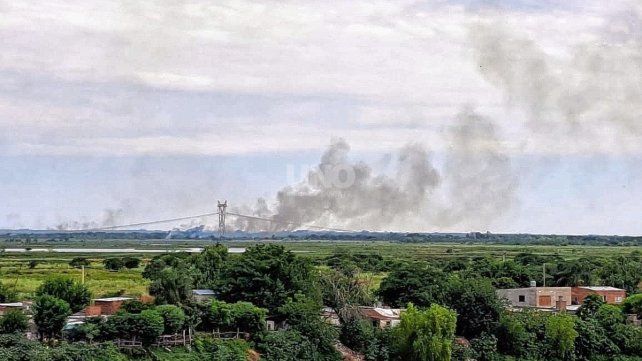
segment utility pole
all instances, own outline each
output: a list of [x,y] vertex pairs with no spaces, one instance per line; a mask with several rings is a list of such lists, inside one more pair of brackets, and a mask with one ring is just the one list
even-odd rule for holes
[[543,287],[546,287],[546,267],[544,262],[543,265]]
[[85,282],[85,266],[83,265],[81,265],[81,284],[84,284]]
[[225,200],[224,202],[218,201],[218,206],[219,226],[219,237],[222,241],[223,236],[225,232],[225,217],[226,213],[227,201]]

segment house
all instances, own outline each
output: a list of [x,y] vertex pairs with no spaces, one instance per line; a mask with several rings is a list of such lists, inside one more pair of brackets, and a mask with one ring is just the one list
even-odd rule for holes
[[[112,315],[116,313],[120,309],[122,305],[125,301],[133,300],[133,298],[127,297],[110,297],[106,298],[102,298],[94,299],[94,306],[100,307],[100,315]],[[92,315],[97,316],[96,311],[98,310],[95,308],[87,310],[85,310],[92,314]]]
[[195,289],[193,290],[192,291],[192,295],[195,301],[200,302],[205,302],[215,297],[215,295],[216,295],[214,291],[210,289]]
[[340,326],[341,324],[340,319],[338,315],[333,308],[329,307],[324,307],[321,313],[321,316],[324,321],[329,324],[335,326]]
[[392,327],[397,325],[400,323],[400,319],[401,313],[406,310],[400,309],[393,309],[377,307],[373,307],[359,306],[359,312],[364,318],[368,320],[376,327],[381,328]]
[[29,309],[30,305],[30,303],[26,302],[15,302],[11,303],[0,303],[0,315],[4,315],[7,312],[13,310],[20,310],[24,311]]
[[518,308],[533,308],[553,310],[566,310],[571,303],[572,296],[571,287],[543,287],[531,286],[533,287],[509,289],[500,289],[496,291],[499,298],[504,299],[508,302],[511,307]]
[[581,305],[586,297],[592,294],[600,295],[604,301],[609,304],[621,304],[626,296],[626,290],[608,286],[583,286],[581,287],[572,287],[572,303],[577,305]]

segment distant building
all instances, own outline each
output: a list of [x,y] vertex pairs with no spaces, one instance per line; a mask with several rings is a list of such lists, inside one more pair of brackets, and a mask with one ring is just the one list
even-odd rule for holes
[[205,302],[215,297],[216,295],[214,291],[210,289],[194,289],[193,291],[192,289],[192,294],[195,301],[200,302]]
[[335,326],[340,326],[341,323],[338,315],[334,310],[333,308],[329,307],[324,307],[321,314],[322,319],[325,321],[329,324]]
[[500,289],[496,291],[499,298],[507,300],[510,306],[517,308],[529,308],[548,309],[552,310],[559,309],[566,309],[571,303],[572,296],[571,287],[539,287],[535,286],[533,287],[510,289]]
[[401,315],[405,310],[401,309],[393,309],[377,307],[369,307],[361,306],[359,308],[359,312],[363,317],[371,322],[375,327],[382,328],[391,327],[395,326],[399,324]]
[[[122,305],[126,301],[133,300],[133,298],[127,297],[110,297],[106,298],[102,298],[94,299],[94,306],[100,307],[100,315],[112,315],[116,313],[120,309]],[[93,307],[95,308],[89,310],[91,314],[96,315],[97,308]]]
[[609,304],[621,304],[626,296],[626,290],[608,286],[583,286],[581,287],[572,287],[572,303],[577,305],[581,305],[586,297],[592,294],[600,295],[604,301]]
[[15,302],[11,303],[0,303],[0,315],[4,315],[7,312],[13,310],[19,310],[24,311],[29,309],[30,305],[30,303],[24,302]]

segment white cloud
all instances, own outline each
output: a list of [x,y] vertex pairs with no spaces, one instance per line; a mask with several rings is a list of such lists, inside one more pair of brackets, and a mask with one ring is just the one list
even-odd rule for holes
[[[586,139],[553,139],[537,136],[519,122],[519,110],[505,111],[502,94],[478,74],[469,37],[470,24],[500,20],[508,28],[528,35],[544,52],[563,61],[580,44],[600,39],[609,18],[618,17],[630,2],[614,2],[607,10],[597,1],[527,11],[519,7],[469,8],[453,2],[430,3],[375,1],[324,2],[258,2],[237,0],[214,2],[184,1],[147,1],[131,2],[91,1],[7,2],[0,8],[0,35],[3,39],[3,50],[0,54],[0,71],[14,75],[17,83],[0,86],[0,141],[4,150],[12,154],[225,154],[322,148],[332,135],[341,135],[357,148],[372,149],[397,146],[409,140],[424,140],[439,151],[448,145],[439,130],[451,121],[463,105],[472,104],[503,127],[507,152],[548,153],[609,152],[640,153],[642,147],[633,134],[628,147],[614,147],[607,141],[597,145]],[[182,97],[197,97],[210,93],[268,97],[261,107],[247,100],[243,115],[234,114],[234,108],[221,115],[210,115],[218,106],[170,101]],[[614,28],[613,33],[637,31],[635,23],[625,22]],[[340,112],[324,100],[324,96],[342,100]],[[612,128],[601,129],[607,135]]]

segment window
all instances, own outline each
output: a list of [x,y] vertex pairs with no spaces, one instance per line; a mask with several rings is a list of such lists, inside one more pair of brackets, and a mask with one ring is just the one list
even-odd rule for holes
[[525,295],[519,295],[518,298],[519,302],[525,302]]

